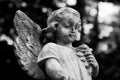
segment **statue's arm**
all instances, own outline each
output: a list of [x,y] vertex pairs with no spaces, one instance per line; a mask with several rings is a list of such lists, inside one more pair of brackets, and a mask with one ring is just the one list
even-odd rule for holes
[[59,62],[55,59],[50,59],[48,60],[47,60],[45,65],[46,65],[45,69],[47,74],[51,79],[56,80],[72,80],[72,78],[70,76],[66,75],[63,69],[62,68],[62,67]]

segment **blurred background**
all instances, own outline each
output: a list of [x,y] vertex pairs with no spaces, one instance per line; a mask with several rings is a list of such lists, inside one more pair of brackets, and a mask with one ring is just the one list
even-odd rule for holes
[[46,26],[46,22],[47,18],[52,11],[58,9],[62,7],[68,6],[73,8],[80,12],[82,21],[82,30],[82,40],[74,43],[73,45],[77,46],[80,43],[84,43],[88,44],[92,49],[93,47],[93,53],[95,56],[99,64],[100,68],[99,75],[95,78],[93,79],[98,80],[119,80],[120,76],[120,27],[120,1],[118,0],[0,0],[0,76],[1,80],[10,79],[20,79],[35,80],[30,76],[29,76],[22,70],[20,65],[18,64],[17,59],[14,52],[13,41],[13,37],[15,33],[14,25],[13,24],[13,20],[16,10],[21,10],[27,15],[35,22],[41,26],[41,28],[47,27]]

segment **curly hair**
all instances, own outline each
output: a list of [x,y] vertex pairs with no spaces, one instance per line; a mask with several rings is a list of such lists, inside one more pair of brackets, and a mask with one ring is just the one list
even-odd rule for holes
[[68,14],[72,14],[72,15],[77,17],[80,18],[80,13],[76,10],[72,8],[68,7],[65,7],[61,8],[52,12],[49,16],[47,20],[47,25],[48,25],[52,22],[57,21],[55,22],[59,22],[66,18],[68,15]]

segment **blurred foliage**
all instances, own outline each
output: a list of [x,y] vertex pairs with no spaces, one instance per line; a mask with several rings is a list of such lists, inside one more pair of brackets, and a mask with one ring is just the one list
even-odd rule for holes
[[[70,4],[69,0],[0,0],[0,38],[1,38],[1,35],[4,34],[12,38],[15,32],[13,24],[13,20],[15,13],[17,10],[21,10],[26,14],[35,22],[41,26],[41,28],[43,28],[47,26],[46,23],[47,18],[52,11],[57,9],[61,7],[68,6],[73,8],[77,10],[81,13],[82,25],[82,40],[74,43],[76,44],[73,44],[76,46],[82,43],[86,43],[87,44],[92,48],[93,48],[93,53],[95,56],[98,62],[100,67],[100,71],[98,77],[95,78],[95,80],[118,80],[120,77],[120,63],[119,65],[120,59],[120,49],[119,51],[120,45],[120,20],[120,10],[119,1],[117,0],[75,0],[77,2],[71,2],[75,4]],[[0,64],[1,64],[3,69],[6,69],[6,72],[4,73],[1,74],[7,75],[6,73],[8,70],[8,76],[14,69],[15,74],[16,73],[22,73],[22,75],[16,74],[17,75],[15,76],[22,78],[24,75],[25,79],[31,79],[30,77],[25,74],[18,68],[19,66],[16,61],[13,50],[14,49],[12,46],[8,46],[8,44],[7,43],[3,41],[0,45],[0,52],[2,52],[2,50],[1,48],[4,48],[3,52],[8,54],[4,54],[0,55],[5,57],[0,58],[1,60]],[[107,6],[112,7],[106,9]],[[4,41],[7,38],[3,38]],[[111,13],[111,14],[106,13],[108,12]],[[110,9],[110,12],[109,11],[108,9]],[[0,41],[3,40],[1,39],[0,39]],[[74,0],[70,0],[72,1],[74,1]],[[9,68],[7,67],[8,65],[9,67]],[[13,77],[15,75],[14,73]],[[103,10],[104,8],[104,12]],[[8,52],[9,50],[9,54]]]

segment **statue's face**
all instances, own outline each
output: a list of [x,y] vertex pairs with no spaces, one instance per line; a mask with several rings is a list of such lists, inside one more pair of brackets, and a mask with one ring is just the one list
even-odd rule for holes
[[68,16],[68,17],[60,22],[58,27],[57,30],[58,34],[57,32],[57,39],[66,43],[72,43],[74,41],[79,39],[80,41],[80,37],[81,23],[80,18],[78,18],[74,16],[75,17]]

